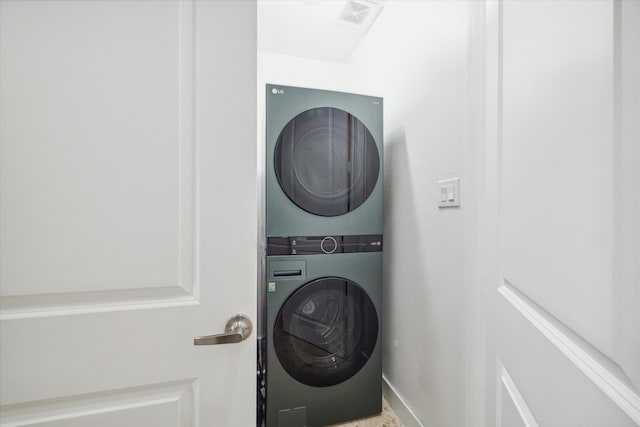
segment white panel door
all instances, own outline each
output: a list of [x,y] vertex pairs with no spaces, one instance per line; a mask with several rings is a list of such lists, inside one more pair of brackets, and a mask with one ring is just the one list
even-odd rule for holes
[[122,1],[1,1],[0,6],[0,188],[0,317],[0,424],[63,426],[250,426],[255,424],[255,334],[242,343],[194,347],[193,336],[222,333],[228,317],[242,312],[255,321],[256,239],[256,6],[254,1]]
[[490,286],[489,309],[490,315],[488,363],[490,372],[495,372],[495,381],[490,381],[486,425],[506,426],[616,427],[640,425],[640,190],[640,149],[638,145],[640,138],[640,2],[633,0],[485,1],[486,64],[482,72],[486,74],[485,182],[496,182],[496,187],[485,186],[485,197],[497,196],[498,210],[483,201],[486,212],[493,212],[499,243],[496,258],[498,284]]

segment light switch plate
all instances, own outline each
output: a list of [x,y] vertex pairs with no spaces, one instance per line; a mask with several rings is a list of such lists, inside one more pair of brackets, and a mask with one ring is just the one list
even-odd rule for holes
[[460,180],[461,179],[457,178],[450,179],[438,181],[439,193],[438,191],[439,202],[438,206],[441,208],[448,207],[460,207]]

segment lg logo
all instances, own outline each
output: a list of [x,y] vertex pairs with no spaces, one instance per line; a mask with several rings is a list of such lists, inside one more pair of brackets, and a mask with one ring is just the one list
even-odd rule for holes
[[272,92],[274,95],[279,94],[284,94],[284,91],[281,89],[274,88],[273,87]]

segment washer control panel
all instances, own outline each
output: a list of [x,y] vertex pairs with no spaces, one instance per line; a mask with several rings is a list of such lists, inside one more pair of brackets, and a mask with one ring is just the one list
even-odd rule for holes
[[376,252],[382,252],[382,235],[371,235],[337,236],[307,236],[285,237],[269,237],[267,244],[267,256],[282,255],[301,255],[347,253]]

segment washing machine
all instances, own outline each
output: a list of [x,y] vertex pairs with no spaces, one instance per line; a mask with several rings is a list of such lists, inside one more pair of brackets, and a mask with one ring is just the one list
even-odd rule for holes
[[383,191],[382,187],[383,143],[383,99],[378,97],[269,84],[266,88],[266,166],[265,170],[266,194],[266,237],[382,234]]
[[266,362],[266,427],[318,427],[380,413],[382,390],[381,378],[382,235],[323,235],[269,238],[266,262],[266,337],[267,341]]

